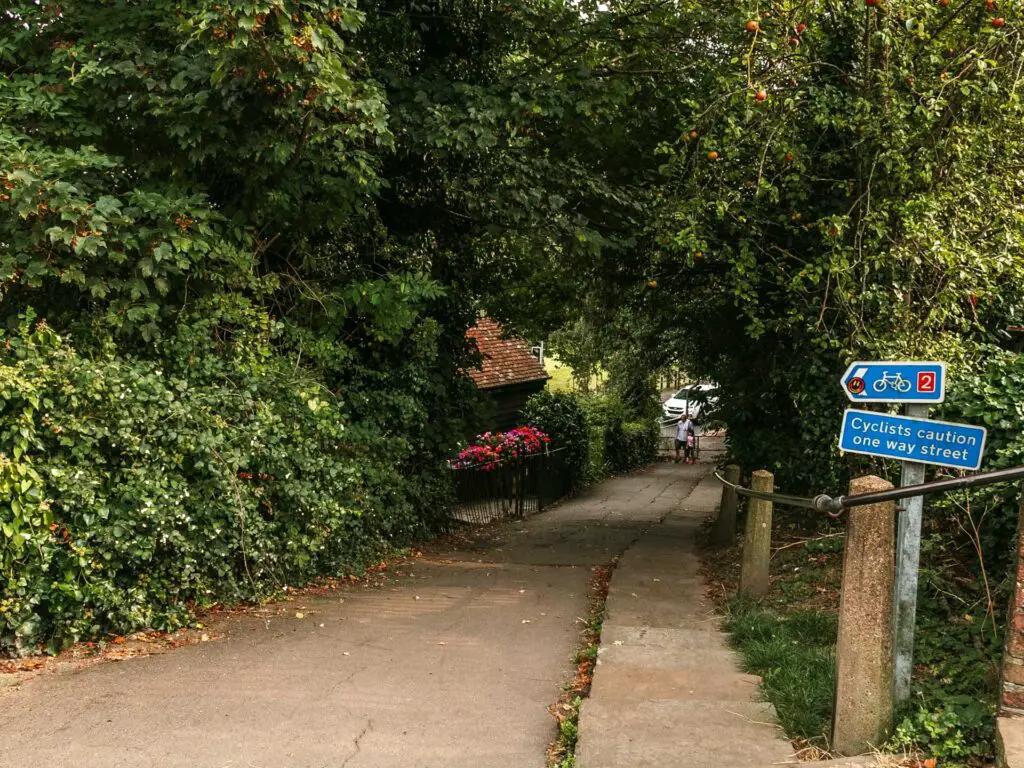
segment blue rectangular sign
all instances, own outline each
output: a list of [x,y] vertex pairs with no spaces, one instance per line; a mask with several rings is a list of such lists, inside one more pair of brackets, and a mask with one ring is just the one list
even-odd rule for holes
[[963,469],[979,469],[986,438],[986,429],[970,425],[847,409],[844,415],[839,446],[842,451]]
[[885,361],[859,361],[851,364],[842,377],[840,383],[849,400],[856,402],[939,403],[944,401],[945,391],[946,367],[944,362]]

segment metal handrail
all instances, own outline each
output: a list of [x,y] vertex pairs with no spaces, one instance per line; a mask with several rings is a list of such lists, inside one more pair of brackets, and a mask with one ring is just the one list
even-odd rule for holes
[[1011,468],[980,473],[963,477],[943,479],[917,485],[894,488],[890,490],[845,496],[832,497],[826,494],[820,494],[812,498],[756,491],[730,482],[724,478],[717,469],[714,474],[717,479],[734,490],[740,495],[767,500],[790,506],[813,509],[837,517],[845,510],[855,507],[966,488],[1024,479],[1024,465]]
[[715,470],[714,475],[720,482],[736,491],[740,495],[748,497],[767,500],[789,506],[820,510],[816,503],[816,498],[801,497],[792,495],[757,491],[732,483],[724,478],[719,471]]

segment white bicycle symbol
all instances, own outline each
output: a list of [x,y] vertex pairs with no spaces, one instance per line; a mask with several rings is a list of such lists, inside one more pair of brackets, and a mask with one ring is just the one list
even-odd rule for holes
[[912,382],[904,378],[900,373],[891,374],[884,372],[882,377],[873,382],[872,387],[876,393],[880,393],[891,387],[895,391],[902,393],[906,393],[910,391],[912,387]]

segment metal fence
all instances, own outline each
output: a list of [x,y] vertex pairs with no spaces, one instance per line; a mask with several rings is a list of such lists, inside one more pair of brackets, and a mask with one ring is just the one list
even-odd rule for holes
[[454,520],[466,523],[479,524],[516,517],[520,518],[542,511],[544,507],[567,496],[572,490],[573,479],[566,470],[564,448],[504,462],[490,468],[470,467],[452,470],[456,503],[450,513]]

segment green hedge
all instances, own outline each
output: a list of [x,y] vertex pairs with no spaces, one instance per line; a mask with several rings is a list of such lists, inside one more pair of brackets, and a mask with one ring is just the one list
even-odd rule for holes
[[606,460],[609,470],[614,473],[626,472],[649,465],[657,458],[659,434],[657,422],[628,422],[614,421],[605,428],[605,448]]
[[531,398],[524,412],[526,422],[551,434],[554,445],[569,447],[575,488],[598,481],[611,474],[629,471],[648,465],[656,459],[659,435],[656,421],[630,421],[625,405],[617,395],[608,393],[584,395],[580,394],[544,392]]
[[530,397],[523,411],[523,419],[525,423],[540,429],[551,437],[551,448],[565,450],[565,466],[571,477],[567,484],[574,494],[588,482],[590,455],[590,445],[586,414],[579,397],[570,393],[544,391]]
[[[114,356],[84,357],[46,327],[25,325],[19,334],[0,335],[0,492],[6,501],[0,505],[0,652],[27,653],[43,642],[52,652],[73,640],[148,627],[170,629],[180,626],[197,606],[251,599],[365,562],[427,530],[417,513],[445,493],[441,472],[403,475],[396,469],[411,452],[401,438],[387,438],[388,452],[380,451],[381,436],[349,424],[342,398],[282,358],[202,354],[202,347],[181,336],[174,341],[183,368],[174,370],[154,362]],[[208,339],[204,328],[186,329]]]

